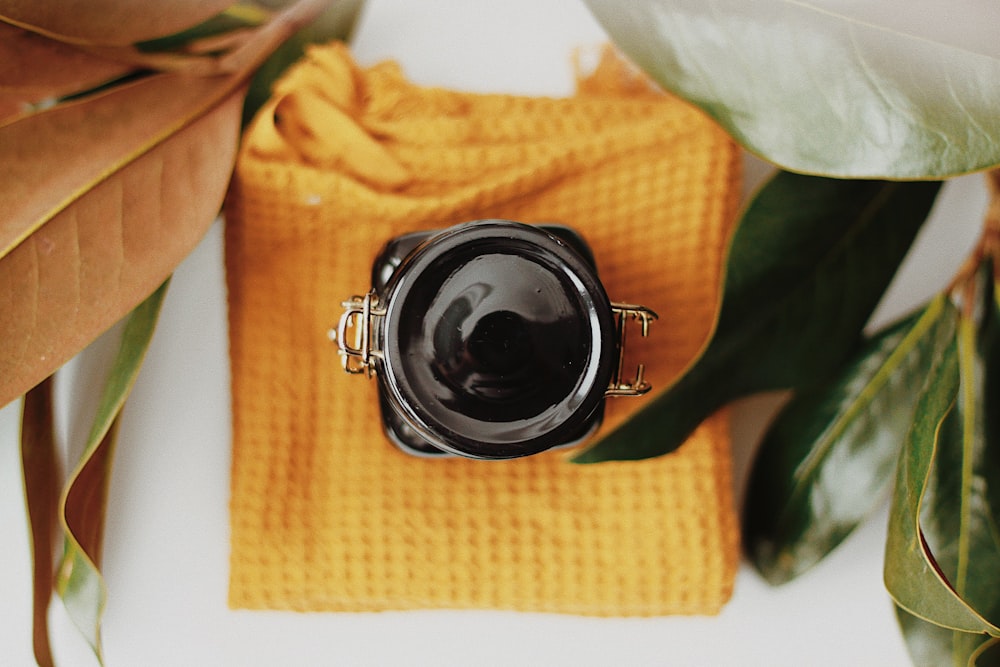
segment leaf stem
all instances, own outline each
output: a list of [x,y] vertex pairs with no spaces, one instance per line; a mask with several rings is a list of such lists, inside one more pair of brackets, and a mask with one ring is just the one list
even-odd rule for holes
[[1000,282],[1000,170],[994,170],[987,173],[987,178],[990,189],[990,201],[986,214],[982,242],[984,255],[993,259],[994,280]]
[[958,353],[959,373],[962,380],[959,385],[958,399],[959,413],[962,421],[961,440],[962,453],[961,462],[958,554],[957,558],[955,588],[957,593],[964,598],[967,594],[970,553],[970,543],[973,520],[971,502],[975,455],[976,393],[975,382],[969,380],[975,375],[975,325],[970,317],[962,317],[958,325]]
[[985,175],[989,193],[989,200],[984,217],[982,234],[972,251],[960,267],[948,286],[947,293],[957,293],[961,295],[963,314],[971,317],[975,302],[975,278],[981,264],[987,259],[992,259],[994,276],[994,280],[1000,282],[1000,169],[988,171]]

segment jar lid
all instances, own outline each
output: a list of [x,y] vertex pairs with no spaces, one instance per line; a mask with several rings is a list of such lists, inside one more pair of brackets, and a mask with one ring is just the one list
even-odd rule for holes
[[536,227],[504,220],[482,220],[450,228],[428,239],[402,260],[379,297],[386,311],[378,334],[382,353],[377,373],[386,397],[428,442],[446,451],[478,458],[508,458],[536,453],[571,440],[602,403],[616,364],[615,323],[610,303],[593,266],[564,241]]

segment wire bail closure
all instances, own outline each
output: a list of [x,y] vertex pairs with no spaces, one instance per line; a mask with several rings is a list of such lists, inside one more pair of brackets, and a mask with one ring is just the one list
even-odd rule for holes
[[639,362],[635,377],[631,382],[622,380],[625,361],[627,324],[631,321],[638,322],[642,338],[648,336],[650,323],[658,318],[657,314],[648,308],[638,305],[619,303],[612,303],[612,311],[616,319],[617,333],[618,361],[613,375],[604,396],[640,396],[648,392],[652,387],[650,383],[644,379],[645,364]]
[[[350,374],[363,374],[370,378],[375,375],[375,360],[382,357],[382,352],[375,344],[375,332],[378,321],[387,313],[381,305],[377,293],[373,290],[362,296],[355,295],[341,304],[344,309],[336,329],[330,332],[330,338],[337,343],[343,369]],[[612,312],[616,320],[618,361],[604,396],[640,396],[651,390],[651,384],[644,378],[645,364],[639,362],[634,379],[627,381],[623,379],[628,322],[638,322],[641,336],[648,337],[650,323],[658,318],[655,312],[644,306],[612,302]]]
[[[350,374],[364,374],[371,379],[375,372],[374,360],[382,356],[382,352],[374,347],[374,333],[376,320],[384,317],[386,310],[380,306],[379,296],[372,290],[364,296],[353,296],[342,304],[344,311],[335,330],[330,332],[330,337],[337,343],[343,369]],[[349,332],[353,332],[353,341],[348,342]]]

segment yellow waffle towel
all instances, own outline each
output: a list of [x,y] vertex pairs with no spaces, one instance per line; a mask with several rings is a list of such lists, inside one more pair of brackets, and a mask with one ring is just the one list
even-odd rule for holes
[[[661,390],[696,355],[709,333],[719,296],[722,255],[737,202],[739,161],[737,149],[720,129],[685,103],[657,92],[616,57],[606,57],[570,99],[471,94],[412,85],[393,62],[360,69],[342,44],[313,49],[276,87],[275,94],[246,135],[227,205],[226,258],[230,304],[233,417],[230,603],[233,607],[357,611],[424,608],[493,608],[607,616],[716,613],[730,596],[737,562],[737,530],[731,498],[728,423],[722,415],[708,420],[679,451],[655,460],[582,466],[568,463],[565,450],[511,461],[429,460],[407,456],[388,443],[381,431],[376,382],[344,374],[326,331],[338,320],[344,298],[368,291],[372,261],[383,243],[395,235],[489,217],[566,223],[581,232],[594,249],[601,277],[612,299],[644,304],[661,314],[643,351],[650,380]],[[649,399],[609,399],[605,430]]]

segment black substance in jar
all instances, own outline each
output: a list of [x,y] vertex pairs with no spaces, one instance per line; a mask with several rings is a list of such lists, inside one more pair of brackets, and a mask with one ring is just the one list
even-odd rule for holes
[[374,328],[375,346],[381,353],[375,359],[384,424],[392,440],[407,452],[424,455],[456,454],[476,458],[498,459],[522,456],[578,441],[596,428],[602,418],[604,397],[617,362],[617,342],[611,304],[598,278],[592,256],[584,241],[569,228],[558,226],[537,227],[501,220],[483,220],[442,231],[411,234],[390,241],[374,262],[373,287],[384,314]]

